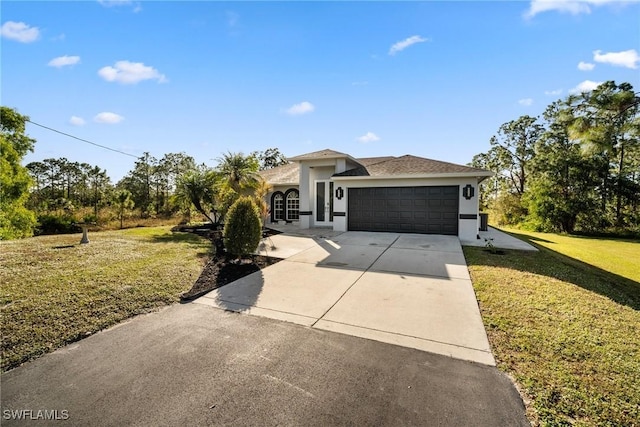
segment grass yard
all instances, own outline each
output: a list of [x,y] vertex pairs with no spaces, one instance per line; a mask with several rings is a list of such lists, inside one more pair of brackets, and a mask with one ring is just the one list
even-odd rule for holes
[[211,242],[190,233],[171,233],[168,226],[89,233],[90,244],[80,245],[80,234],[70,235],[44,236],[0,243],[0,281],[2,285],[0,299],[2,322],[2,369],[6,370],[108,327],[137,314],[148,312],[158,307],[179,301],[179,294],[188,290],[198,277],[211,253]]
[[539,246],[540,252],[507,251],[506,255],[493,255],[480,248],[465,247],[464,250],[486,328],[499,368],[508,373],[516,380],[527,401],[527,414],[534,425],[640,426],[640,273],[637,261],[640,257],[640,242],[565,236],[517,231],[520,236]]
[[532,232],[506,228],[502,229],[524,240],[529,240],[533,243],[563,254],[599,268],[622,276],[640,283],[640,241],[636,240],[603,238],[583,236],[573,236],[549,233]]

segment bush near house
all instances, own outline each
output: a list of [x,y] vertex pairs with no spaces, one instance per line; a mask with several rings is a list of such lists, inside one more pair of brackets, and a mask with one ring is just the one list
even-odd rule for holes
[[239,257],[243,257],[255,251],[259,244],[262,234],[262,229],[259,209],[250,197],[242,197],[235,202],[228,211],[223,232],[224,245],[228,253]]

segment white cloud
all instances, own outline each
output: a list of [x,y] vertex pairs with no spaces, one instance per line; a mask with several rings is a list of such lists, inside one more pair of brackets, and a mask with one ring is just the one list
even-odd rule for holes
[[99,3],[103,6],[107,7],[111,7],[124,6],[132,4],[132,0],[98,0],[98,4]]
[[116,124],[124,120],[124,117],[112,112],[101,112],[95,116],[93,120],[98,123],[112,124]]
[[0,32],[3,37],[20,42],[24,43],[28,43],[36,41],[40,35],[40,30],[36,27],[32,27],[22,22],[6,21],[0,29]]
[[414,44],[424,42],[431,41],[428,39],[422,37],[418,35],[414,35],[406,39],[393,44],[389,50],[388,55],[394,55],[399,52],[409,47]]
[[522,105],[523,106],[531,106],[533,103],[533,99],[531,98],[526,98],[518,100],[518,104]]
[[135,84],[145,80],[157,80],[158,83],[164,83],[168,81],[165,76],[156,69],[150,66],[147,66],[142,63],[136,63],[128,61],[117,61],[114,67],[110,66],[106,66],[100,69],[98,73],[104,80],[111,82],[117,82],[123,84]]
[[640,57],[635,49],[631,49],[631,50],[616,52],[601,53],[601,51],[597,50],[593,52],[594,56],[594,61],[602,63],[634,69],[638,68],[638,62],[640,62]]
[[381,140],[380,139],[375,133],[371,132],[367,132],[367,133],[355,139],[358,141],[362,143],[366,143],[373,142]]
[[143,10],[140,2],[135,2],[132,0],[98,0],[98,3],[107,8],[116,7],[127,6],[131,6],[133,13],[137,13]]
[[65,55],[63,56],[57,57],[51,60],[47,65],[50,66],[60,68],[65,66],[69,66],[74,65],[80,62],[80,57],[78,56],[69,56]]
[[235,12],[231,11],[227,11],[226,14],[227,19],[227,23],[229,27],[235,27],[238,23],[240,15]]
[[71,125],[78,126],[82,126],[85,124],[85,120],[83,118],[76,116],[71,116],[70,120],[69,118],[69,122]]
[[287,114],[292,115],[301,115],[313,112],[315,110],[315,106],[309,102],[308,101],[304,101],[302,102],[294,105],[285,110]]
[[625,1],[615,0],[532,0],[528,9],[524,16],[527,18],[531,18],[540,13],[550,11],[557,11],[563,13],[568,13],[574,15],[591,13],[592,7],[596,7],[607,4],[612,4],[621,5],[627,3],[636,2],[639,0],[629,0]]
[[583,62],[585,61],[580,61],[577,66],[578,69],[582,71],[590,71],[594,69],[595,65],[596,64],[591,63]]
[[569,91],[570,93],[575,94],[590,92],[597,88],[602,82],[596,82],[589,80],[585,80]]
[[562,89],[557,89],[555,90],[545,91],[544,94],[548,96],[557,96],[563,93]]

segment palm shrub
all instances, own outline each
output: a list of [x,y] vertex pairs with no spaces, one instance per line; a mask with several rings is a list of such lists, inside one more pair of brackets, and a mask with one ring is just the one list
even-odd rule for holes
[[227,214],[223,234],[224,245],[228,253],[237,256],[241,258],[255,251],[259,244],[261,237],[261,225],[260,214],[257,206],[251,198],[246,196],[238,199],[230,208]]

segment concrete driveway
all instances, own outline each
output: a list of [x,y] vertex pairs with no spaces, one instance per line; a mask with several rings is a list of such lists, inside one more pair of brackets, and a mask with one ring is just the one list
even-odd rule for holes
[[331,237],[302,237],[283,234],[274,236],[263,244],[262,252],[285,260],[209,293],[194,302],[228,310],[283,320],[319,329],[361,337],[489,365],[495,365],[481,317],[459,240],[453,236],[358,232],[347,232]]

